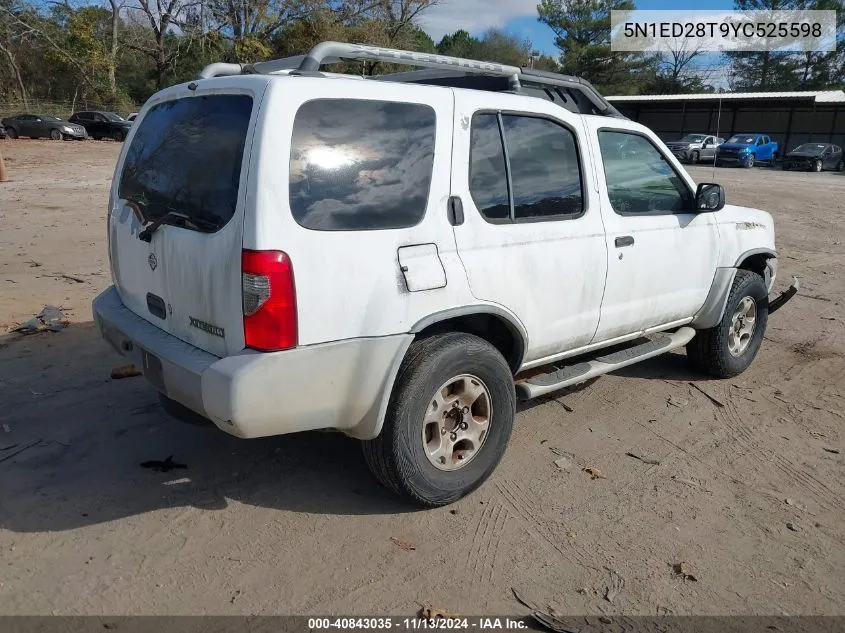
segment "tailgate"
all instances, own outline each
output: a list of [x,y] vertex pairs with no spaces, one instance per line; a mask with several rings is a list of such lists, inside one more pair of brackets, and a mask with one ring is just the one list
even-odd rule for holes
[[226,356],[244,348],[241,290],[241,257],[245,197],[252,135],[261,92],[215,79],[212,89],[178,87],[164,92],[165,97],[149,105],[137,124],[119,163],[113,187],[109,221],[109,248],[113,279],[124,304],[141,317],[178,338],[215,355]]

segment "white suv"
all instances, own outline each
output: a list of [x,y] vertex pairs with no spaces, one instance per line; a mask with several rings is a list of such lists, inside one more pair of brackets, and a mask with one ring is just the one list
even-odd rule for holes
[[[335,429],[362,440],[367,462],[383,484],[419,504],[434,506],[454,501],[480,485],[496,467],[510,436],[517,397],[534,398],[684,345],[694,364],[716,376],[732,376],[749,366],[761,343],[768,315],[795,292],[795,287],[770,304],[776,258],[772,217],[763,211],[726,205],[720,185],[696,185],[653,132],[620,116],[590,85],[576,78],[475,61],[326,42],[303,57],[247,66],[214,64],[196,81],[162,90],[145,103],[118,160],[108,210],[109,253],[114,284],[93,301],[94,318],[104,338],[139,365],[170,411],[198,414],[232,435],[250,438],[317,429]],[[320,65],[338,58],[396,61],[429,69],[367,79],[320,73]]]

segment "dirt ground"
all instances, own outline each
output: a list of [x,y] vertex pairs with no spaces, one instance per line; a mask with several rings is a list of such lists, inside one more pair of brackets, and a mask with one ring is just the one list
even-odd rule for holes
[[[782,287],[794,273],[803,281],[800,295],[771,318],[763,348],[750,370],[735,379],[714,382],[689,371],[682,353],[657,358],[549,399],[521,406],[509,451],[494,476],[476,493],[449,508],[420,512],[402,505],[370,478],[356,442],[340,435],[316,433],[249,441],[169,420],[143,378],[111,381],[108,372],[121,361],[98,337],[91,322],[90,300],[110,283],[105,240],[106,195],[119,145],[110,142],[58,143],[25,140],[0,143],[12,181],[0,185],[0,327],[0,331],[34,316],[46,303],[63,307],[72,322],[63,332],[0,337],[0,614],[414,614],[422,602],[465,614],[524,614],[509,588],[565,614],[845,614],[845,479],[843,475],[845,397],[845,175],[719,168],[714,177],[727,188],[728,202],[767,209],[776,217]],[[163,474],[139,467],[140,462],[171,456],[188,467]],[[672,565],[685,561],[695,581],[674,575]],[[690,169],[697,181],[711,181],[711,168]],[[568,471],[553,464],[565,452],[573,455]],[[607,478],[590,479],[583,467],[600,468]],[[414,551],[401,550],[390,537],[414,544]],[[627,451],[660,462],[656,465],[633,459]]]

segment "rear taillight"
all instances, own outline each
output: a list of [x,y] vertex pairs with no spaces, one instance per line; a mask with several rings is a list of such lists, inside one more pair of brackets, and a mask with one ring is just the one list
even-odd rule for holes
[[263,351],[274,351],[287,349],[297,346],[297,315],[296,298],[293,271],[290,259],[283,251],[259,251],[243,250],[242,255],[242,296],[245,343],[247,347]]

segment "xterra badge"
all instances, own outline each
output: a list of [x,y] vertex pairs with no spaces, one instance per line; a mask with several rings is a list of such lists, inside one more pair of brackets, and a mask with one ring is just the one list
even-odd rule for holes
[[189,316],[190,325],[201,330],[218,337],[224,338],[225,332],[223,328],[205,322]]

